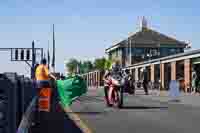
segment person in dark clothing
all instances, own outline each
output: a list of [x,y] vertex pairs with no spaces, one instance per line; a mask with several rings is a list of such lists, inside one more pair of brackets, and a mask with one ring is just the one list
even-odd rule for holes
[[199,82],[200,80],[200,76],[196,76],[198,77],[195,79],[196,93],[200,94],[200,82]]
[[196,73],[195,83],[196,93],[200,94],[200,65],[198,65],[200,64],[196,65],[195,64],[194,69]]
[[66,79],[64,75],[65,74],[61,74],[60,78],[61,80],[65,80]]
[[122,74],[122,69],[120,65],[119,61],[117,61],[113,63],[111,71],[111,75],[114,76],[120,76],[121,78]]
[[104,82],[104,91],[105,97],[104,95],[107,106],[111,106],[112,105],[108,103],[110,102],[107,101],[109,101],[108,97],[109,83],[108,85],[109,81],[109,77],[111,76],[111,72],[108,70],[106,70],[106,71],[103,78]]
[[132,74],[131,76],[130,70],[126,69],[124,72],[124,75],[123,76],[125,80],[124,87],[125,87],[125,91],[126,91],[130,94],[134,94],[135,90],[135,89],[133,85]]
[[148,83],[147,72],[145,69],[144,71],[143,74],[144,72],[143,83],[143,87],[146,95],[148,95],[148,85],[147,87]]

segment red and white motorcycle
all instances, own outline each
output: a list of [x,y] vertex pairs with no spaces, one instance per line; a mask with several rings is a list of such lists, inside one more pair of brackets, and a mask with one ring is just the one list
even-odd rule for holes
[[106,82],[106,83],[108,86],[107,92],[108,96],[109,97],[105,99],[108,101],[106,101],[108,105],[112,106],[113,104],[115,107],[122,108],[123,104],[123,86],[122,88],[121,83],[122,77],[115,75],[117,76],[109,76],[109,77]]

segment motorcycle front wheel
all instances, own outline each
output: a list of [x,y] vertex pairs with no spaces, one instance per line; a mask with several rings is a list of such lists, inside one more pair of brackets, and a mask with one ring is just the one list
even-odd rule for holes
[[114,106],[118,108],[122,108],[123,106],[123,90],[120,86],[120,88],[114,90],[113,92],[113,96]]
[[104,97],[106,106],[108,107],[112,107],[111,101],[109,101],[108,92],[109,94],[109,88],[108,87],[104,87],[104,91],[105,95]]

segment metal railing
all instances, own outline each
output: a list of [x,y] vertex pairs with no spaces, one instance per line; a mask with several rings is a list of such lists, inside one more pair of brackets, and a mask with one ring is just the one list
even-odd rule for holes
[[36,102],[38,97],[36,95],[32,100],[23,116],[17,131],[17,133],[29,133],[29,129],[30,129],[32,122],[34,118],[34,113],[36,109]]

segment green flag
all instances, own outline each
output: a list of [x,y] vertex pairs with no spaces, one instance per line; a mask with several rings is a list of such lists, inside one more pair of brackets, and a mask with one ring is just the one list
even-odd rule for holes
[[63,107],[66,107],[71,105],[73,101],[77,100],[75,99],[81,96],[87,92],[87,88],[86,83],[82,77],[75,75],[77,76],[69,77],[65,80],[57,80],[57,87],[60,100],[60,104],[61,103]]

